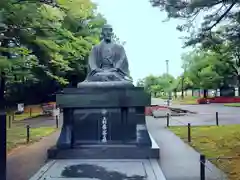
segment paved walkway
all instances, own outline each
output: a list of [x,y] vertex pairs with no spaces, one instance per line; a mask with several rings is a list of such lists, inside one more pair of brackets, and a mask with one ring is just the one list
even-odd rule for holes
[[[186,144],[178,137],[173,133],[165,128],[162,122],[152,117],[147,117],[147,122],[148,128],[152,135],[156,141],[160,148],[160,161],[161,167],[165,176],[167,180],[200,180],[200,160],[199,162],[200,155],[192,148]],[[223,177],[222,179],[223,173],[210,163],[208,161],[206,165],[207,166],[206,171],[206,180],[221,180],[226,179]]]
[[[215,125],[217,124],[216,120],[216,116],[215,114],[209,115],[201,115],[195,114],[197,115],[191,114],[190,115],[174,117],[170,117],[170,121],[169,122],[170,126],[187,126],[188,123],[191,123],[191,126],[208,126]],[[219,125],[233,125],[240,124],[240,117],[239,119],[240,114],[236,116],[232,115],[225,115],[219,114],[219,116],[218,121]],[[161,118],[163,119],[159,119],[159,121],[165,121],[166,123],[166,118]]]
[[[183,117],[182,116],[178,117],[171,117],[170,121],[170,125],[173,126],[184,126],[188,124],[189,122],[193,126],[212,125],[216,125],[216,112],[218,112],[218,117],[219,125],[238,124],[240,124],[240,117],[239,119],[240,113],[240,108],[238,107],[229,107],[225,106],[222,104],[200,104],[198,105],[171,105],[171,107],[176,108],[178,108],[191,111],[191,112],[195,112],[198,114],[189,114]],[[153,98],[152,100],[155,104],[159,104],[162,105],[163,100],[161,99]]]
[[[175,135],[164,127],[165,124],[161,121],[157,120],[152,117],[147,117],[147,122],[148,128],[154,138],[160,147],[161,153],[161,158],[160,163],[164,174],[168,180],[200,180],[200,169],[199,154],[193,149],[187,145]],[[59,132],[57,132],[49,136],[44,138],[40,141],[30,146],[19,149],[14,153],[7,157],[7,180],[27,180],[34,174],[45,164],[46,160],[47,149],[56,143]],[[224,180],[220,177],[224,174],[216,168],[212,164],[208,162],[206,170],[206,180]]]
[[[34,128],[43,127],[56,126],[56,121],[55,117],[51,116],[47,116],[47,115],[45,116],[41,116],[37,117],[24,120],[18,121],[13,121],[13,124],[17,126],[24,126],[29,125]],[[59,126],[61,123],[62,122],[59,122]]]
[[59,135],[59,132],[55,132],[55,133],[49,136],[44,138],[40,141],[29,146],[21,148],[18,149],[7,157],[7,180],[27,180],[40,169],[40,167],[44,165],[46,162],[47,149],[56,143],[56,141]]

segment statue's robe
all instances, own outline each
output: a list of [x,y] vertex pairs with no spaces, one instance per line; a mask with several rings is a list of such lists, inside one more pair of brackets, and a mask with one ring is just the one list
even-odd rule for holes
[[98,81],[102,82],[103,81],[131,81],[129,74],[129,66],[127,57],[124,49],[123,46],[117,44],[109,43],[102,41],[101,43],[93,47],[93,48],[89,56],[88,65],[88,74],[86,79],[85,82]]

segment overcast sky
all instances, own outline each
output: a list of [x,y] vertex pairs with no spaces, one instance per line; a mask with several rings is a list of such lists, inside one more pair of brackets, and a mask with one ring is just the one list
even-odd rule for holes
[[176,30],[176,25],[181,22],[172,19],[170,22],[161,22],[166,18],[166,14],[158,9],[152,7],[148,0],[94,0],[98,5],[99,12],[103,14],[107,20],[113,27],[116,34],[122,41],[126,41],[125,49],[129,60],[131,76],[132,76],[135,82],[139,79],[151,74],[155,75],[159,75],[166,72],[166,60],[169,59],[169,73],[175,76],[180,75],[183,70],[181,68],[181,53],[188,51],[182,48],[183,42],[178,38],[184,35]]

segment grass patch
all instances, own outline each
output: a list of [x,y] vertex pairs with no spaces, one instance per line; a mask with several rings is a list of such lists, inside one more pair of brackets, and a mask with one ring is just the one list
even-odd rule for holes
[[240,103],[226,103],[228,104],[224,104],[224,106],[235,107],[240,107]]
[[21,114],[15,114],[14,117],[15,122],[16,121],[20,121],[25,119],[37,117],[43,114],[41,113],[43,112],[35,112],[31,113],[31,116],[29,112],[25,112]]
[[187,105],[198,104],[197,99],[200,97],[198,97],[187,96],[182,99],[181,97],[179,97],[175,99],[173,99],[172,103],[177,104]]
[[[20,145],[26,145],[26,128],[24,127],[20,127],[14,126],[10,129],[7,129],[7,151],[9,152],[13,149],[19,146]],[[31,128],[30,131],[30,143],[32,143],[40,140],[41,138],[49,135],[55,131],[57,130],[53,127],[41,127],[39,128]]]
[[30,118],[38,117],[38,116],[42,115],[43,111],[41,106],[39,105],[28,105],[30,106],[26,106],[24,109],[24,112],[21,114],[16,114],[15,115],[13,110],[9,110],[7,113],[7,116],[11,116],[12,119],[13,114],[14,116],[14,120],[19,121]]
[[[190,145],[200,152],[206,155],[207,158],[224,157],[240,157],[240,125],[230,125],[226,126],[214,126],[196,127],[192,127],[192,141]],[[234,159],[221,159],[220,161],[212,160],[210,161],[222,170],[227,174],[230,180],[240,180],[240,158],[236,158]],[[180,137],[186,142],[187,140],[187,127],[171,127],[170,130]]]

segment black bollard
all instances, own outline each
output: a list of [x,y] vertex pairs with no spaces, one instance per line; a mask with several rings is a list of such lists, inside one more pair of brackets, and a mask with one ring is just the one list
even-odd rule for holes
[[56,115],[56,128],[59,128],[59,117],[60,116]]
[[169,121],[170,117],[169,113],[167,113],[167,127],[169,127]]
[[192,124],[188,123],[188,141],[190,144],[191,140],[191,125]]
[[200,180],[205,180],[205,167],[206,159],[205,155],[200,155]]
[[219,119],[218,112],[216,112],[216,125],[219,126]]
[[29,113],[30,113],[30,117],[32,117],[32,108],[30,108]]
[[30,141],[30,125],[27,125],[26,128],[26,139],[27,145]]

